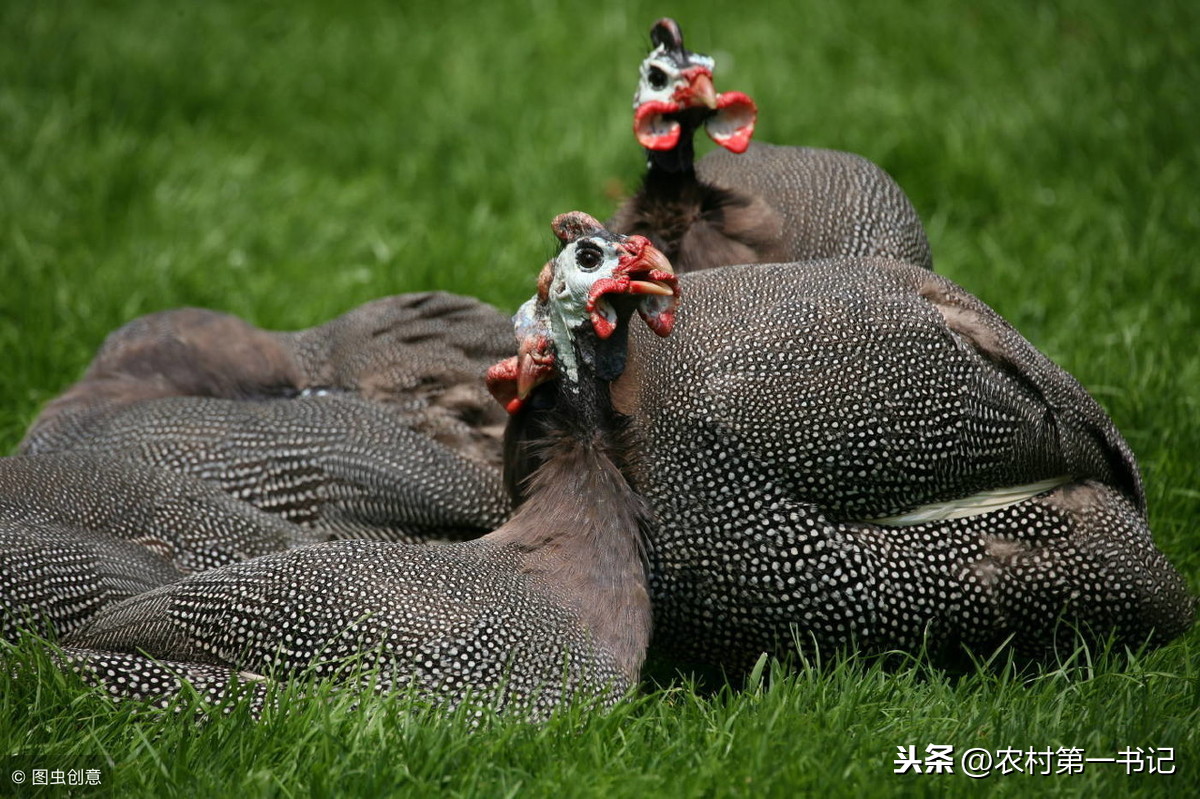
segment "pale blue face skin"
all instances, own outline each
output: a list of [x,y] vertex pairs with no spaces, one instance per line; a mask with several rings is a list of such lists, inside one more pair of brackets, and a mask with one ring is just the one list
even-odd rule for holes
[[489,379],[496,395],[511,403],[505,383],[516,378],[518,399],[522,401],[532,386],[547,379],[551,371],[576,384],[581,376],[575,343],[583,330],[590,328],[600,340],[612,336],[620,317],[610,295],[635,295],[637,312],[657,335],[668,336],[673,325],[678,291],[673,269],[661,252],[642,236],[621,236],[607,231],[595,219],[581,212],[570,212],[557,216],[551,225],[563,246],[553,260],[546,264],[538,278],[539,293],[521,305],[512,320],[519,351],[518,356],[505,362]]
[[[618,248],[619,242],[597,235],[582,237],[566,245],[553,262],[553,275],[545,307],[539,306],[536,296],[524,303],[513,318],[514,330],[519,341],[540,331],[554,344],[557,368],[570,380],[578,380],[578,364],[572,341],[575,331],[592,322],[586,305],[596,281],[615,277],[622,253]],[[596,311],[615,324],[617,316],[612,306],[603,296],[594,303]]]
[[537,333],[544,325],[545,320],[537,314],[538,297],[535,295],[521,305],[512,318],[513,327],[516,340],[520,342]]

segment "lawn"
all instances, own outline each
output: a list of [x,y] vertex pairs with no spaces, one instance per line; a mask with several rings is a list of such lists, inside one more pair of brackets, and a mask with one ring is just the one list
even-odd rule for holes
[[[1155,540],[1200,591],[1200,489],[1200,272],[1194,252],[1200,241],[1200,5],[1181,2],[940,0],[893,4],[808,0],[754,4],[588,4],[572,1],[320,4],[72,2],[9,0],[0,9],[0,448],[10,453],[41,405],[77,378],[107,332],[140,314],[189,304],[231,311],[267,328],[306,328],[376,296],[435,288],[473,294],[508,311],[531,293],[536,272],[552,249],[551,216],[576,207],[604,218],[636,183],[644,162],[630,131],[630,101],[650,22],[666,12],[679,18],[691,47],[718,57],[717,89],[742,89],[758,101],[760,140],[855,150],[883,166],[906,190],[926,222],[937,268],[995,307],[1043,351],[1081,380],[1115,418],[1143,465]],[[0,674],[0,795],[255,796],[413,795],[564,796],[836,795],[1186,795],[1200,784],[1200,632],[1132,661],[1104,656],[1027,679],[997,665],[959,678],[923,668],[834,659],[789,670],[767,668],[753,686],[700,691],[685,680],[654,688],[608,715],[571,712],[543,727],[434,718],[395,701],[302,700],[258,725],[239,712],[202,727],[111,706],[46,669]],[[999,749],[1084,748],[1087,757],[1113,757],[1126,747],[1174,748],[1174,774],[1131,774],[1114,762],[1057,775],[892,774],[898,745]],[[35,789],[6,783],[13,768],[99,769],[101,787]]]

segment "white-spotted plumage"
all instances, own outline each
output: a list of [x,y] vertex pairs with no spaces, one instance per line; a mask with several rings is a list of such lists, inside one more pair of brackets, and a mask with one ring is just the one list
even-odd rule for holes
[[[964,648],[985,654],[1008,640],[1023,655],[1040,659],[1074,643],[1063,624],[1134,646],[1167,641],[1191,626],[1194,603],[1179,575],[1155,547],[1147,525],[1141,477],[1128,447],[1104,412],[1076,381],[1045,358],[987,306],[949,281],[913,265],[877,258],[843,258],[824,261],[728,267],[680,277],[682,302],[674,334],[661,342],[638,327],[631,331],[629,368],[613,389],[617,410],[630,415],[631,478],[654,512],[648,536],[657,654],[734,671],[751,666],[763,651],[785,657],[799,642],[805,649],[925,650],[941,661],[962,657]],[[902,519],[931,506],[969,506],[988,496],[1001,500],[985,512],[898,526],[871,519]]]
[[81,381],[50,403],[31,427],[20,447],[25,455],[65,451],[109,453],[203,479],[256,506],[326,536],[413,540],[469,538],[495,528],[511,511],[498,476],[503,417],[481,384],[485,368],[513,351],[508,323],[493,309],[473,299],[431,291],[378,299],[315,328],[289,333],[262,330],[230,315],[196,309],[163,312],[136,319],[110,335]]
[[[885,171],[861,155],[826,149],[750,143],[757,112],[751,99],[733,91],[717,95],[712,86],[713,59],[685,49],[679,25],[665,18],[651,28],[654,51],[642,62],[635,100],[634,130],[647,152],[648,166],[642,188],[619,208],[607,226],[616,232],[646,235],[682,273],[728,265],[808,260],[842,256],[882,256],[932,269],[932,257],[921,220],[906,194]],[[721,147],[695,162],[693,136],[702,127]]]
[[102,453],[68,452],[0,458],[0,639],[15,641],[21,628],[46,636],[65,636],[108,605],[200,571],[320,540],[318,535],[247,504],[195,478]]
[[[200,668],[206,687],[219,684],[205,669],[223,669],[229,679],[242,670],[280,681],[308,675],[346,681],[364,667],[373,672],[378,690],[411,686],[443,707],[476,700],[523,716],[540,717],[574,697],[590,697],[609,704],[635,683],[650,635],[650,609],[640,537],[644,511],[615,464],[621,444],[608,401],[606,379],[597,376],[588,349],[598,345],[599,337],[583,335],[585,324],[567,326],[550,343],[538,336],[548,326],[528,318],[516,325],[536,337],[530,346],[550,346],[558,363],[565,347],[575,350],[576,374],[559,373],[566,394],[543,443],[549,456],[532,483],[530,500],[504,526],[475,541],[426,546],[368,541],[339,541],[301,547],[193,575],[107,607],[67,638],[72,667],[123,696],[125,684],[146,683],[169,692],[176,687],[169,679],[141,680],[145,670]],[[573,228],[551,270],[552,279],[571,274],[580,292],[549,293],[539,311],[567,319],[600,296],[592,284],[613,280],[613,269],[587,268],[592,261],[578,252],[593,246],[615,258],[640,254],[652,266],[653,258],[609,234],[593,239]],[[163,666],[124,657],[141,653],[163,661]]]

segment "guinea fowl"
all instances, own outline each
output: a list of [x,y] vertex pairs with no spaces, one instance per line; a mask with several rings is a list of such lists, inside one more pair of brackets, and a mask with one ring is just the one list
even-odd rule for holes
[[[632,456],[626,474],[653,511],[647,534],[655,624],[654,650],[665,657],[739,672],[766,651],[783,657],[795,649],[855,647],[868,652],[926,649],[939,660],[953,662],[967,649],[987,653],[1009,640],[1023,658],[1044,659],[1075,639],[1059,634],[1062,623],[1123,644],[1164,643],[1192,625],[1193,603],[1179,575],[1154,545],[1146,521],[1144,491],[1133,455],[1105,413],[1075,380],[1040,354],[992,310],[948,280],[919,267],[879,258],[842,258],[803,264],[735,266],[680,277],[685,296],[671,337],[661,343],[640,327],[630,332],[627,368],[612,389],[614,409],[628,417]],[[506,482],[518,492],[540,457],[520,440],[538,434],[544,409],[555,406],[555,386],[526,384],[511,406]]]
[[197,479],[105,455],[86,453],[55,453],[42,455],[0,458],[0,640],[15,640],[23,628],[44,637],[66,635],[105,606],[196,572],[318,540],[312,533],[252,507]]
[[[846,255],[890,257],[932,269],[930,249],[919,217],[902,189],[879,167],[859,155],[826,149],[750,144],[758,111],[749,97],[738,92],[715,94],[712,82],[713,58],[686,50],[679,25],[672,19],[660,19],[650,31],[654,49],[643,62],[634,104],[634,132],[647,153],[648,167],[641,190],[620,207],[608,225],[614,231],[648,236],[682,273],[726,265],[806,260]],[[721,148],[694,163],[694,134],[701,125]]]
[[23,440],[20,451],[29,454],[63,451],[114,453],[210,481],[242,500],[329,537],[369,537],[397,540],[474,537],[501,524],[510,510],[498,473],[503,417],[480,384],[486,367],[512,352],[510,325],[496,310],[473,299],[435,292],[395,296],[374,301],[316,328],[292,333],[267,332],[230,315],[196,309],[162,312],[137,319],[111,334],[82,379],[45,408]]
[[612,413],[607,384],[621,371],[628,320],[636,308],[660,336],[671,330],[675,279],[667,262],[644,238],[613,236],[583,213],[558,216],[553,226],[564,247],[542,274],[551,296],[544,332],[491,375],[492,383],[535,384],[558,370],[558,405],[545,427],[544,462],[531,481],[526,502],[507,524],[475,541],[423,546],[365,541],[327,542],[212,570],[148,592],[107,609],[68,639],[67,658],[120,694],[144,697],[171,690],[176,684],[139,653],[162,659],[186,675],[194,663],[209,690],[220,692],[212,667],[286,678],[311,669],[316,676],[343,677],[355,666],[377,669],[380,689],[412,685],[434,700],[453,706],[473,695],[528,716],[541,716],[573,695],[598,696],[610,703],[637,680],[650,632],[650,616],[640,530],[645,521],[643,505],[622,477],[622,421]]

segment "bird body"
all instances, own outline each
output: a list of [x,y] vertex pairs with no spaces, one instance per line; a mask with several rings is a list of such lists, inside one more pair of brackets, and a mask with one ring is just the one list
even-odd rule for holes
[[[681,273],[728,265],[800,261],[849,255],[890,257],[932,269],[931,253],[920,218],[902,189],[882,169],[861,156],[835,150],[750,143],[758,111],[749,97],[737,92],[715,93],[712,84],[713,59],[685,49],[680,28],[672,19],[662,19],[650,31],[655,48],[643,62],[634,104],[634,131],[647,152],[648,167],[642,188],[619,208],[608,224],[613,231],[646,236],[661,249]],[[693,136],[702,127],[721,147],[695,162]]]
[[227,314],[184,308],[139,318],[111,334],[81,380],[47,406],[26,435],[20,451],[30,454],[64,451],[111,453],[206,480],[255,506],[329,537],[368,537],[396,540],[472,538],[501,524],[510,510],[498,476],[503,412],[495,408],[481,382],[487,366],[512,352],[510,325],[495,310],[474,300],[433,291],[372,301],[319,327],[291,333],[265,331]]
[[879,166],[859,154],[821,148],[775,145],[753,141],[741,155],[720,149],[710,152],[696,163],[697,180],[754,199],[773,210],[779,221],[778,252],[769,252],[756,260],[730,260],[730,264],[782,261],[804,261],[843,256],[874,256],[891,258],[932,270],[932,255],[920,217],[902,188]]
[[[1178,574],[1154,546],[1146,521],[1141,479],[1130,450],[1102,409],[1072,377],[1046,359],[988,307],[951,282],[919,267],[881,258],[841,258],[815,262],[738,266],[681,276],[682,303],[672,336],[662,341],[639,327],[631,331],[627,369],[611,390],[615,409],[628,417],[632,456],[627,474],[653,513],[647,533],[655,624],[654,650],[668,659],[706,664],[733,672],[750,667],[763,651],[784,657],[796,647],[874,651],[926,649],[950,661],[967,649],[987,653],[1009,640],[1021,655],[1042,659],[1054,653],[1062,622],[1133,645],[1165,642],[1191,626],[1194,604]],[[513,431],[537,430],[536,411],[526,409],[511,423]]]
[[262,510],[309,529],[316,538],[370,538],[412,541],[471,538],[502,523],[509,509],[496,469],[465,457],[403,423],[387,407],[350,393],[269,400],[237,400],[208,397],[167,397],[121,407],[111,413],[91,417],[86,433],[67,452],[118,452],[132,460],[203,480]]
[[[539,718],[572,697],[587,696],[611,703],[636,682],[650,634],[650,610],[641,539],[646,510],[621,473],[621,422],[614,418],[608,396],[609,366],[619,363],[632,306],[617,304],[624,293],[672,291],[639,277],[660,263],[652,247],[612,236],[587,217],[577,214],[558,218],[555,228],[565,248],[547,269],[555,286],[576,285],[580,292],[554,290],[552,302],[565,326],[551,325],[521,355],[492,373],[493,383],[542,368],[551,359],[574,366],[562,370],[562,403],[550,416],[541,448],[545,459],[529,485],[529,499],[502,527],[475,541],[423,546],[373,541],[340,541],[301,547],[194,575],[108,607],[66,640],[68,662],[121,696],[160,699],[171,681],[141,678],[141,661],[117,658],[141,653],[169,663],[219,668],[284,680],[306,674],[344,680],[363,666],[374,672],[379,690],[411,686],[434,702],[450,707],[479,699],[499,709]],[[648,302],[641,311],[660,336],[670,331],[669,309]],[[583,328],[587,319],[602,319],[610,325],[603,337]]]
[[[1008,644],[1035,658],[1056,654],[1063,623],[1131,645],[1166,642],[1192,625],[1195,602],[1150,537],[1140,474],[1128,446],[1095,400],[984,304],[934,273],[921,221],[894,180],[861,157],[825,150],[749,144],[756,109],[745,95],[713,93],[710,60],[685,50],[674,22],[656,24],[635,111],[635,130],[650,156],[644,189],[615,215],[614,228],[658,242],[687,275],[675,333],[674,281],[613,274],[601,292],[582,258],[594,250],[608,258],[619,240],[576,215],[555,223],[568,260],[544,272],[537,301],[517,323],[522,350],[491,375],[493,390],[511,412],[505,480],[521,503],[511,521],[479,540],[423,548],[374,540],[306,545],[174,580],[152,575],[68,636],[70,661],[123,696],[162,697],[169,679],[117,680],[163,668],[138,652],[197,671],[211,687],[239,673],[285,679],[312,671],[335,679],[364,664],[388,687],[409,685],[450,706],[495,691],[498,705],[539,716],[579,693],[611,701],[635,681],[654,621],[654,646],[666,655],[738,671],[767,651],[782,656],[801,648],[927,649],[940,659]],[[492,528],[509,507],[488,467],[498,456],[494,418],[465,379],[513,349],[493,314],[445,294],[383,300],[312,331],[278,335],[196,310],[142,321],[114,336],[81,384],[50,406],[26,439],[27,451],[110,449],[214,481],[230,492],[327,536],[457,537]],[[693,163],[692,136],[703,125],[725,149]],[[647,328],[624,326],[635,309],[610,294],[643,292]],[[544,341],[553,341],[557,382],[545,383]],[[449,328],[467,336],[442,355]]]
[[70,452],[0,458],[0,639],[15,640],[21,628],[49,637],[69,634],[105,606],[196,572],[319,540],[311,532],[256,509],[199,480],[104,454]]

